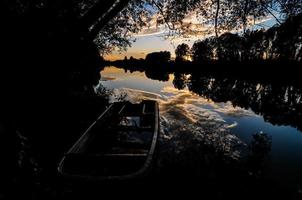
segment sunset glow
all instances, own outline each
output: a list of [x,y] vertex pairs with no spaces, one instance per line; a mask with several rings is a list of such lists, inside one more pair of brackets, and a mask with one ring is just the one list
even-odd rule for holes
[[[176,57],[174,52],[177,46],[182,43],[186,43],[191,47],[195,41],[204,39],[211,36],[214,36],[214,33],[209,33],[209,29],[214,27],[204,26],[197,21],[195,15],[191,15],[185,19],[184,22],[190,24],[192,31],[185,36],[171,37],[167,36],[169,32],[168,28],[163,25],[157,26],[155,22],[155,19],[150,22],[150,26],[145,28],[138,33],[133,35],[135,42],[132,43],[132,46],[127,49],[127,51],[120,51],[116,50],[109,54],[104,56],[105,59],[111,61],[124,59],[125,57],[130,58],[131,56],[138,59],[143,58],[149,53],[153,52],[162,51],[166,50],[171,52],[172,59]],[[256,21],[254,25],[252,24],[248,27],[252,30],[260,29],[262,28],[266,29],[276,24],[276,20],[270,17],[260,20]],[[243,30],[234,30],[231,32],[239,33]]]

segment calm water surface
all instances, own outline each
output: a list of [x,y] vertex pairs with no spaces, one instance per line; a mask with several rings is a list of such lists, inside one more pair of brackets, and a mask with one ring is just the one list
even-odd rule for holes
[[[267,175],[277,180],[281,179],[284,184],[291,184],[299,192],[302,181],[302,134],[299,130],[299,122],[291,124],[291,120],[285,113],[282,119],[282,113],[275,113],[275,109],[268,106],[280,100],[269,96],[267,102],[268,109],[263,111],[264,106],[261,105],[262,110],[254,112],[255,108],[254,103],[252,98],[247,98],[248,103],[236,103],[240,106],[235,106],[236,102],[229,101],[225,96],[231,95],[217,92],[219,88],[213,78],[205,79],[193,79],[193,75],[177,75],[177,81],[175,75],[171,74],[166,75],[169,79],[165,81],[154,80],[147,77],[145,72],[132,72],[114,67],[106,67],[101,73],[101,79],[99,84],[95,89],[105,88],[111,91],[111,101],[115,101],[122,98],[133,102],[138,102],[143,99],[153,99],[158,101],[160,105],[161,121],[161,142],[166,144],[165,153],[176,157],[180,155],[193,145],[198,144],[198,141],[211,144],[216,147],[222,149],[224,155],[233,159],[240,159],[246,155],[253,139],[253,135],[257,133],[263,133],[267,134],[267,138],[272,142],[267,145],[271,145],[265,163]],[[257,91],[265,91],[261,94],[267,94],[265,86],[257,84],[253,87]],[[237,91],[245,91],[252,87],[249,85],[241,84],[245,86],[241,88]],[[200,95],[210,88],[215,92],[215,96],[210,92],[205,95]],[[301,95],[296,97],[295,102],[301,105]],[[192,85],[196,82],[203,83],[200,87]],[[222,80],[224,85],[228,84],[228,80]],[[235,86],[231,86],[229,91],[233,91]],[[250,93],[254,99],[257,99],[254,94]],[[198,161],[200,155],[196,155]],[[194,91],[194,87],[199,89]],[[237,93],[237,98],[241,95]],[[273,119],[275,115],[278,119]],[[187,162],[185,158],[183,162]]]

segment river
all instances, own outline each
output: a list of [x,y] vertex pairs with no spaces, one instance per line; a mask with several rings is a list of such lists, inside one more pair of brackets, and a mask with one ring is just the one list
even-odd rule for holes
[[[159,159],[159,167],[164,168],[168,163],[179,166],[188,170],[183,176],[193,176],[202,174],[203,164],[209,165],[213,160],[213,154],[223,155],[224,159],[230,162],[243,162],[248,174],[257,177],[264,177],[276,181],[282,187],[288,188],[299,194],[302,186],[302,148],[301,115],[302,95],[300,87],[292,85],[273,84],[268,82],[232,79],[212,76],[203,76],[199,74],[163,73],[152,74],[152,72],[132,71],[111,66],[104,68],[101,72],[101,79],[95,88],[97,92],[110,94],[110,102],[125,100],[135,103],[145,99],[152,99],[159,102],[160,108],[161,131]],[[204,145],[214,149],[213,152],[204,149]]]

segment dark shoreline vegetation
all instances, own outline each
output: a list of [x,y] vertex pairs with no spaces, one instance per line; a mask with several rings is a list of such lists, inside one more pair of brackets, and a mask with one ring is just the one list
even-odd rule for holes
[[[104,109],[109,104],[108,96],[98,96],[93,88],[100,80],[100,70],[108,65],[115,65],[131,71],[145,71],[148,77],[164,81],[170,73],[175,73],[175,87],[180,88],[187,86],[194,92],[203,96],[221,101],[230,101],[242,107],[250,107],[274,124],[290,125],[301,130],[301,103],[297,100],[301,94],[300,76],[301,60],[301,7],[289,5],[282,8],[282,13],[288,17],[287,21],[277,27],[264,31],[260,30],[249,34],[248,43],[241,42],[245,40],[237,35],[228,33],[220,35],[218,44],[213,38],[196,44],[196,55],[205,55],[205,57],[195,57],[194,63],[185,61],[188,51],[179,50],[179,55],[175,62],[168,61],[166,53],[162,62],[152,55],[149,61],[130,59],[126,61],[107,62],[103,60],[100,54],[108,53],[116,47],[126,48],[130,44],[129,33],[136,33],[147,24],[143,20],[146,14],[140,1],[146,4],[151,1],[109,0],[96,1],[24,0],[5,0],[1,3],[1,31],[0,35],[1,47],[0,89],[1,93],[0,134],[0,155],[2,159],[0,169],[0,199],[88,199],[95,195],[101,196],[105,193],[113,196],[133,195],[134,190],[149,192],[155,188],[167,194],[173,189],[177,191],[169,197],[180,194],[193,195],[198,194],[205,197],[222,198],[228,197],[253,199],[261,197],[268,198],[300,198],[296,188],[287,188],[264,176],[263,162],[269,152],[270,137],[255,134],[254,141],[249,148],[248,159],[240,163],[227,160],[213,146],[201,145],[198,150],[193,147],[184,152],[186,158],[191,162],[189,167],[178,165],[177,160],[173,163],[167,164],[163,171],[145,179],[132,182],[112,183],[80,183],[70,182],[59,177],[56,170],[59,160],[65,152]],[[161,11],[170,10],[170,23],[176,23],[190,10],[196,9],[195,1],[172,1],[171,5],[164,7]],[[241,13],[239,18],[246,27],[247,16],[254,12],[259,17],[267,15],[267,11],[254,3],[250,6],[246,5],[245,14]],[[209,157],[198,160],[201,171],[197,176],[190,170],[195,160],[190,160],[191,153],[200,151]],[[259,82],[268,92],[261,100],[253,102],[254,96],[249,94],[249,89],[253,91]],[[219,6],[217,6],[216,18],[210,15],[216,34],[221,33],[218,27],[225,20],[218,20]],[[204,75],[215,77],[216,91],[203,89],[210,79]],[[214,56],[209,49],[218,49],[217,43],[221,54],[217,62],[208,61]],[[165,15],[158,18],[159,23],[169,23]],[[292,98],[287,101],[283,97],[289,91]],[[190,81],[184,79],[183,74],[192,74]],[[187,2],[195,5],[183,7],[178,4]],[[246,55],[238,52],[244,48],[250,50]],[[228,46],[227,43],[236,44],[240,40],[240,46]],[[231,19],[239,19],[234,11]],[[235,81],[238,87],[232,90]],[[187,141],[197,145],[198,141]],[[129,1],[131,6],[124,10]],[[179,137],[187,138],[185,134]],[[254,172],[250,176],[247,172]]]
[[[191,62],[187,62],[179,63],[172,61],[161,63],[149,63],[144,61],[140,59],[132,62],[130,61],[105,61],[104,66],[114,66],[128,70],[131,72],[134,71],[138,71],[142,72],[146,71],[151,73],[160,74],[163,76],[162,80],[167,80],[168,77],[164,74],[177,72],[180,73],[194,73],[199,72],[205,75],[211,75],[221,77],[229,77],[241,79],[269,81],[277,81],[281,83],[289,83],[300,84],[300,79],[299,81],[300,76],[299,72],[301,63],[294,61],[265,61],[237,62],[232,63],[230,62],[216,62],[199,64]],[[228,70],[223,70],[226,65]],[[274,76],[270,76],[269,78],[267,77],[273,73]],[[284,66],[287,66],[285,71]]]

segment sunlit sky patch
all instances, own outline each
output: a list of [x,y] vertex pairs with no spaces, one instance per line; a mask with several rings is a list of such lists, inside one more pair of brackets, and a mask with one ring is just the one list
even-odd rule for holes
[[[213,36],[213,33],[209,34],[207,30],[214,27],[208,27],[199,23],[194,14],[192,14],[184,19],[184,23],[190,23],[191,29],[195,31],[191,35],[184,37],[181,36],[177,37],[167,37],[169,30],[165,25],[156,25],[156,16],[150,21],[149,26],[140,31],[138,34],[133,35],[135,41],[130,48],[126,51],[121,52],[119,51],[113,51],[110,55],[106,55],[105,59],[111,60],[124,59],[125,56],[129,57],[140,58],[145,58],[147,54],[151,52],[162,51],[166,50],[171,52],[172,58],[175,57],[174,52],[177,46],[182,43],[186,43],[190,46],[193,46],[194,41],[206,38],[206,37]],[[266,29],[276,24],[276,20],[272,17],[268,17],[261,20],[256,21],[254,26],[249,26],[252,30],[264,28]],[[236,30],[235,30],[231,32],[241,32]]]

